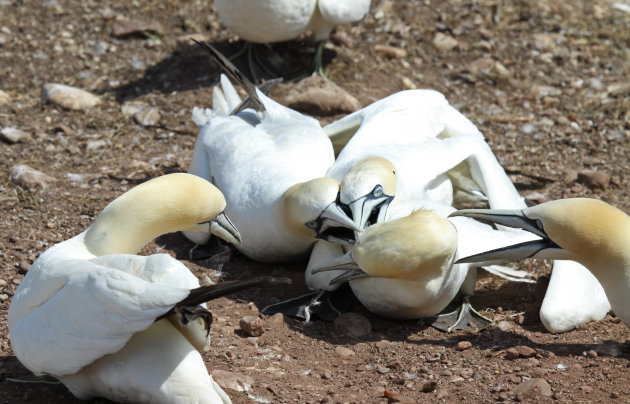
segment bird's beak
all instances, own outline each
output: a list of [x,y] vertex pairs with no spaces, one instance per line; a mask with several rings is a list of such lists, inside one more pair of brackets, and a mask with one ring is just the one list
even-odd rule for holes
[[456,261],[456,264],[465,263],[473,263],[487,261],[504,260],[535,257],[540,258],[552,258],[557,257],[557,252],[563,249],[552,241],[546,233],[540,221],[528,218],[522,210],[500,210],[478,209],[469,209],[456,211],[450,214],[449,217],[458,216],[468,217],[487,222],[513,228],[521,228],[542,238],[539,240],[533,240],[503,247],[485,252],[462,258]]
[[347,214],[337,202],[333,202],[324,210],[314,222],[315,227],[313,229],[316,233],[315,238],[343,245],[350,245],[354,244],[355,240],[354,232],[358,232],[362,231]]
[[346,270],[346,272],[334,278],[330,281],[330,285],[341,284],[352,280],[371,276],[360,269],[358,265],[352,257],[352,251],[349,252],[336,258],[326,261],[319,265],[315,265],[312,269],[311,273],[314,275],[320,272],[338,270]]
[[[383,193],[378,196],[374,196],[374,191],[363,196],[348,204],[350,210],[356,227],[362,229],[371,224],[384,221],[388,207],[394,197]],[[375,213],[377,217],[373,217]]]
[[239,232],[224,212],[222,212],[213,219],[209,221],[209,232],[214,235],[219,237],[226,241],[235,245],[240,245],[242,241],[241,237]]

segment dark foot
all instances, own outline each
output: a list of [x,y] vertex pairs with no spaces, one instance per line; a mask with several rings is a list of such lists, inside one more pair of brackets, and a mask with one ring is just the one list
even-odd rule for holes
[[428,324],[438,329],[446,332],[450,332],[454,330],[464,330],[470,327],[477,330],[488,327],[494,324],[494,322],[482,315],[473,308],[470,303],[470,296],[464,296],[462,305],[456,310],[450,313],[440,314],[438,316],[427,319]]
[[271,315],[279,313],[302,319],[307,323],[315,316],[324,321],[332,322],[342,313],[331,303],[331,292],[320,290],[315,291],[304,295],[267,306],[263,308],[262,313],[266,315]]
[[232,246],[222,244],[218,237],[211,237],[207,244],[202,245],[196,244],[189,250],[189,258],[191,261],[208,260],[207,264],[215,264],[227,262],[229,261],[232,255]]

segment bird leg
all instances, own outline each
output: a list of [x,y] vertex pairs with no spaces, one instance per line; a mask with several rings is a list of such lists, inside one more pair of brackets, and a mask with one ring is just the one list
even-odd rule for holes
[[470,326],[471,328],[480,329],[488,327],[494,324],[494,321],[484,316],[474,309],[470,303],[471,295],[464,295],[462,303],[458,309],[449,313],[440,314],[435,317],[428,318],[428,324],[438,329],[446,332],[450,332],[454,330],[463,330]]

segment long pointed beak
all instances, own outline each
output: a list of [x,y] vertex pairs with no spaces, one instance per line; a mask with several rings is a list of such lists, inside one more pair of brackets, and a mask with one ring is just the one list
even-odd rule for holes
[[210,233],[223,239],[226,241],[235,245],[240,245],[242,241],[241,237],[239,232],[224,212],[222,212],[213,219],[209,221],[210,227],[209,231]]
[[321,272],[337,270],[346,270],[346,272],[334,278],[330,281],[330,285],[341,284],[352,280],[372,276],[361,270],[361,269],[352,257],[352,251],[345,254],[325,262],[318,266],[313,267],[311,272],[313,275]]
[[482,221],[514,228],[521,228],[542,238],[539,240],[533,240],[503,247],[485,252],[462,258],[456,261],[456,264],[465,263],[474,263],[488,261],[503,260],[507,260],[536,257],[541,258],[553,258],[557,256],[557,252],[562,249],[550,239],[544,230],[541,222],[527,217],[522,210],[498,210],[476,209],[454,211],[448,217],[458,216],[471,217]]
[[358,232],[362,231],[360,227],[356,226],[355,222],[349,217],[339,204],[335,202],[328,205],[328,207],[321,213],[320,218],[324,219],[321,231],[322,231],[329,227],[345,227]]
[[387,209],[393,198],[393,196],[383,194],[380,196],[376,197],[371,193],[363,196],[348,204],[350,210],[356,226],[361,229],[365,228],[368,224],[368,222],[375,209],[379,209],[379,210],[376,222],[384,220]]
[[353,245],[355,241],[355,232],[363,231],[356,226],[354,222],[346,213],[338,202],[333,202],[328,205],[315,221],[305,224],[316,232],[315,238],[338,244],[347,245]]

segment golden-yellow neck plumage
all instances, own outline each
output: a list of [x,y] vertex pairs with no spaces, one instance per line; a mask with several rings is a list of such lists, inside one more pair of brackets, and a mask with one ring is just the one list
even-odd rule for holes
[[383,186],[383,194],[395,196],[397,184],[397,176],[395,167],[389,160],[379,157],[366,157],[355,164],[345,175],[341,183],[341,190],[340,199],[342,203],[348,204],[360,197],[369,194],[377,184]]
[[206,180],[190,174],[176,173],[155,178],[133,188],[110,203],[86,232],[85,243],[89,251],[96,255],[119,253],[135,254],[146,244],[160,235],[181,230],[197,230],[195,225],[211,220],[225,208],[226,202],[221,192]]
[[326,177],[321,177],[302,183],[296,184],[288,189],[284,194],[282,206],[282,212],[287,223],[292,230],[298,234],[307,237],[315,237],[315,231],[306,227],[305,223],[315,220],[330,204],[335,202],[340,186],[338,181],[334,179]]
[[378,223],[368,227],[359,235],[353,251],[353,258],[365,273],[376,276],[424,281],[437,277],[450,268],[457,249],[457,233],[455,227],[447,220],[428,210],[417,210],[407,217],[387,222]]

